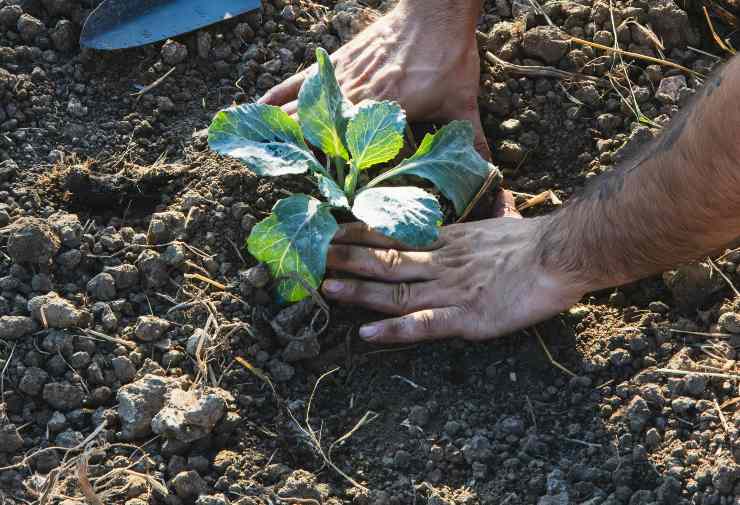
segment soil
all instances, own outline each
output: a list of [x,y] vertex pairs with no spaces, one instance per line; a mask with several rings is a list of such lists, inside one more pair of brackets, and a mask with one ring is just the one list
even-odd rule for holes
[[[593,294],[567,312],[538,327],[482,345],[456,340],[404,348],[376,348],[356,337],[358,325],[379,315],[333,305],[328,313],[314,300],[286,309],[273,303],[269,276],[241,247],[250,229],[284,195],[313,190],[305,177],[259,178],[241,163],[209,153],[202,130],[220,107],[252,100],[311,61],[314,46],[335,50],[389,3],[282,0],[265,1],[261,10],[161,44],[107,53],[79,49],[75,36],[95,0],[0,0],[0,497],[3,503],[256,504],[663,504],[740,505],[740,417],[736,350],[740,343],[740,306],[731,285],[740,282],[738,250],[615,290]],[[569,80],[518,74],[510,67],[483,62],[481,102],[484,124],[508,188],[529,195],[551,190],[564,201],[655,135],[702,85],[694,76],[632,58],[619,59],[592,48],[565,43],[563,33],[613,45],[609,2],[549,2],[536,14],[529,2],[487,1],[479,28],[481,47],[516,65],[549,66],[577,74]],[[619,46],[629,51],[661,57],[706,74],[726,56],[707,33],[704,19],[669,0],[633,0],[612,5]],[[528,216],[557,210],[548,202],[524,212]]]

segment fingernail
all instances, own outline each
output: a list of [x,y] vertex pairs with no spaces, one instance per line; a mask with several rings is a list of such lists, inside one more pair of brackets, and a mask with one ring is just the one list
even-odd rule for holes
[[381,327],[379,324],[371,324],[363,326],[359,329],[359,336],[364,339],[368,340],[372,339],[379,334]]
[[341,291],[344,287],[344,283],[340,281],[336,280],[326,280],[323,285],[323,290],[327,293],[331,294],[335,294]]

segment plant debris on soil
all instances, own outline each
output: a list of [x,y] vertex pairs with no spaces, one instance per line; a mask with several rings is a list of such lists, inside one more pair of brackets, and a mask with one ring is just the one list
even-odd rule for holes
[[[309,63],[317,45],[334,51],[390,6],[389,1],[271,0],[256,12],[154,46],[107,53],[79,49],[76,37],[95,0],[0,0],[0,502],[16,504],[337,504],[740,505],[740,422],[737,353],[740,342],[740,250],[617,289],[598,293],[540,327],[481,345],[458,340],[401,348],[377,348],[357,340],[357,327],[379,315],[311,299],[286,308],[274,304],[270,275],[243,250],[247,233],[283,196],[312,190],[303,176],[263,179],[241,164],[209,153],[202,130],[221,107],[250,101]],[[710,27],[699,3],[662,0],[533,2],[487,1],[478,29],[483,65],[480,100],[485,128],[508,186],[525,200],[546,193],[526,214],[549,212],[656,135],[701,87],[703,77],[730,55],[732,24],[732,2],[712,3]]]

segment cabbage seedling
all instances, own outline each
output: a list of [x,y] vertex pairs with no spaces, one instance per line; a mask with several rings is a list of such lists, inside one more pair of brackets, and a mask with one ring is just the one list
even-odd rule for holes
[[[424,138],[416,153],[396,166],[368,178],[369,169],[388,163],[397,157],[403,146],[406,123],[405,113],[397,103],[386,101],[370,101],[354,106],[343,96],[327,51],[320,48],[316,50],[317,70],[305,80],[298,95],[298,122],[278,107],[260,104],[232,106],[217,113],[209,128],[208,139],[211,149],[221,154],[239,159],[259,176],[275,176],[310,173],[325,201],[303,194],[295,194],[276,203],[270,216],[254,226],[247,240],[247,250],[258,260],[267,264],[276,280],[279,299],[288,302],[299,301],[309,295],[302,280],[310,286],[317,289],[324,276],[329,245],[338,228],[332,209],[346,209],[374,230],[411,247],[426,247],[437,240],[443,214],[437,198],[421,188],[410,186],[380,186],[384,182],[402,175],[413,175],[430,181],[453,205],[457,214],[461,214],[494,170],[499,175],[495,167],[483,159],[475,150],[472,126],[468,122],[454,121]],[[324,152],[326,163],[322,164],[316,156],[317,151]]]

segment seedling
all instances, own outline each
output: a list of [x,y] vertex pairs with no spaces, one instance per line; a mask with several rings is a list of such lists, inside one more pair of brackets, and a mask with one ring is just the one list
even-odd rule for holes
[[[332,209],[345,209],[374,230],[410,247],[427,247],[437,240],[443,214],[437,198],[421,188],[410,186],[379,186],[384,182],[402,175],[411,175],[427,179],[452,203],[458,215],[462,213],[495,168],[476,152],[472,127],[468,122],[454,121],[424,138],[416,153],[395,167],[367,177],[371,168],[386,164],[396,158],[403,147],[406,124],[405,113],[398,104],[388,101],[370,101],[354,106],[344,97],[335,77],[334,69],[327,52],[319,47],[316,52],[318,70],[305,80],[298,97],[298,122],[278,107],[260,104],[234,106],[218,112],[209,128],[209,145],[216,152],[239,159],[260,177],[310,173],[325,202],[304,194],[295,194],[276,203],[270,216],[254,226],[247,240],[248,251],[258,260],[267,264],[276,280],[278,296],[285,302],[296,302],[310,295],[305,286],[317,288],[324,277],[329,245],[338,228]],[[313,149],[323,152],[326,162],[322,164]]]

